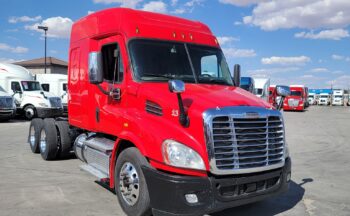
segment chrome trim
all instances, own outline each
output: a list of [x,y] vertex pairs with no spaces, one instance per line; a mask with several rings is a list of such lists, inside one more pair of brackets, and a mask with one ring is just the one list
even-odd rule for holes
[[[205,138],[209,161],[210,169],[211,173],[219,175],[238,174],[258,172],[279,168],[284,166],[285,162],[285,156],[286,152],[285,143],[285,133],[284,120],[282,115],[279,111],[275,110],[258,107],[242,106],[236,107],[226,107],[206,110],[203,114],[204,126],[204,130]],[[231,146],[235,152],[233,159],[234,163],[233,164],[235,168],[231,169],[219,169],[216,164],[214,141],[213,128],[212,120],[216,117],[227,117],[231,119],[234,118],[250,119],[261,118],[275,117],[279,117],[281,121],[281,129],[275,133],[281,133],[281,137],[279,137],[283,139],[283,153],[281,157],[281,162],[276,164],[271,165],[267,165],[259,167],[249,168],[239,168],[239,162],[235,159],[238,155],[237,145],[236,132],[233,122],[229,121],[230,125],[229,129],[235,129],[231,131],[234,138]],[[266,149],[270,146],[268,140],[267,143],[259,144],[257,145],[266,145]],[[265,132],[268,134],[269,131]]]

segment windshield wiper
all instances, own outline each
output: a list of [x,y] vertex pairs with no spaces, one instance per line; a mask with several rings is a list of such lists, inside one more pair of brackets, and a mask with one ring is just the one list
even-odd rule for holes
[[175,75],[159,74],[151,74],[145,73],[147,74],[142,74],[141,78],[142,76],[142,78],[147,77],[162,78],[171,79],[175,78]]

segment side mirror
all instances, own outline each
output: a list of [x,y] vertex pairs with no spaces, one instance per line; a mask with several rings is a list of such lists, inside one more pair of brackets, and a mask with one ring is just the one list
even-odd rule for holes
[[290,95],[291,94],[290,89],[288,86],[283,86],[279,85],[281,86],[276,86],[276,92],[278,96],[286,97]]
[[89,78],[89,82],[92,84],[99,84],[103,82],[103,72],[102,61],[102,57],[100,52],[90,52],[89,55],[89,60],[88,64],[89,68],[88,67]]
[[235,86],[239,87],[240,86],[241,72],[240,66],[239,64],[235,64],[234,67],[234,82]]
[[181,93],[185,91],[185,85],[183,81],[179,80],[169,80],[169,91],[173,93]]

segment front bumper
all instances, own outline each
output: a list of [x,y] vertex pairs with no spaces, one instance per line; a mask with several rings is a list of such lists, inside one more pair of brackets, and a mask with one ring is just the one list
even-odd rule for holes
[[[154,215],[165,215],[174,216],[178,215],[195,216],[216,212],[225,209],[259,201],[282,193],[287,191],[289,187],[289,179],[287,182],[287,175],[291,173],[291,161],[288,157],[284,167],[269,171],[244,175],[239,175],[203,177],[197,177],[181,176],[169,174],[145,167],[142,168],[145,176],[150,196],[151,204]],[[188,203],[185,198],[185,194],[196,194],[198,198],[198,203],[192,204]]]
[[63,110],[62,108],[36,108],[37,114],[38,117],[41,118],[52,118],[62,116]]
[[15,116],[16,112],[16,110],[14,109],[0,109],[0,119],[9,119]]

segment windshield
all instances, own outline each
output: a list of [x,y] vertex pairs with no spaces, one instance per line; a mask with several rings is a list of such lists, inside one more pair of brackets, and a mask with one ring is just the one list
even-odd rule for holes
[[308,98],[313,99],[315,97],[313,95],[309,95]]
[[302,95],[301,91],[291,91],[291,94],[289,95],[294,96],[301,96]]
[[262,95],[263,93],[263,89],[259,88],[255,89],[255,94],[258,95]]
[[340,95],[336,95],[333,97],[338,98],[342,98],[342,96]]
[[319,97],[324,98],[328,98],[328,95],[322,95]]
[[133,40],[130,44],[131,59],[134,71],[137,78],[143,81],[149,81],[166,82],[172,79],[178,79],[188,83],[203,83],[210,84],[233,85],[233,82],[228,67],[223,54],[221,50],[217,48],[166,41],[138,40]]
[[35,81],[21,81],[22,87],[24,91],[38,91],[42,90],[40,86],[40,83]]

